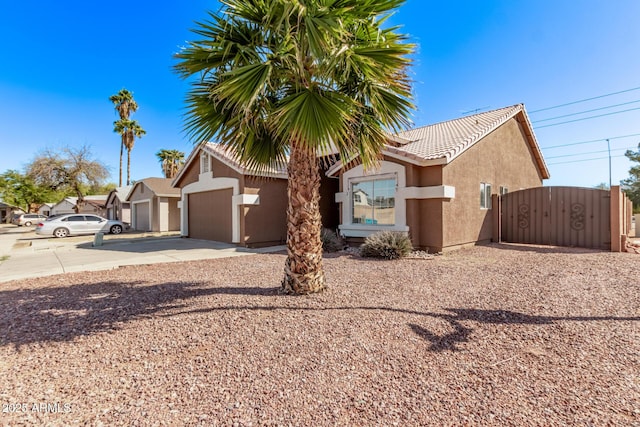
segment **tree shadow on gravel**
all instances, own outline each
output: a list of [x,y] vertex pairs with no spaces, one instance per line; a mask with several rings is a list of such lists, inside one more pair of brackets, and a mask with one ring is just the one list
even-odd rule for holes
[[18,347],[25,344],[70,341],[77,337],[90,335],[101,332],[118,330],[120,324],[138,319],[149,318],[171,310],[188,308],[194,298],[212,295],[252,295],[265,297],[278,295],[280,288],[248,287],[208,287],[203,283],[172,282],[152,285],[141,282],[105,282],[67,286],[0,291],[0,346],[12,344]]
[[458,350],[457,345],[468,341],[473,329],[465,326],[460,322],[471,321],[483,324],[522,325],[548,325],[560,321],[575,321],[580,322],[603,321],[640,321],[640,316],[632,317],[598,316],[542,316],[532,315],[506,310],[460,309],[450,308],[445,310],[454,314],[438,313],[431,313],[430,316],[442,319],[448,322],[454,330],[450,333],[442,335],[437,335],[416,324],[409,324],[413,332],[430,343],[430,350],[438,352],[447,350],[454,351]]
[[462,309],[450,308],[445,310],[451,313],[443,313],[423,312],[399,308],[375,306],[371,307],[356,306],[350,307],[306,307],[258,306],[227,306],[223,307],[199,309],[162,315],[167,317],[181,315],[209,312],[220,310],[276,310],[339,311],[386,311],[445,320],[453,328],[452,332],[442,335],[438,335],[417,324],[409,323],[408,325],[413,332],[431,344],[429,349],[434,352],[459,350],[457,345],[469,341],[474,329],[463,325],[462,321],[471,321],[483,324],[494,324],[515,325],[519,324],[542,325],[548,325],[560,321],[575,321],[580,322],[603,321],[640,321],[640,316],[628,317],[604,316],[544,316],[530,315],[513,311],[473,309]]
[[[118,330],[123,323],[152,318],[167,318],[176,316],[223,311],[283,311],[287,310],[304,311],[373,311],[415,316],[416,321],[426,318],[440,319],[449,323],[453,330],[443,335],[435,334],[416,323],[408,323],[409,329],[430,344],[430,351],[456,351],[458,344],[470,341],[473,328],[461,322],[474,322],[482,324],[534,324],[545,325],[560,321],[640,321],[640,316],[632,317],[539,316],[504,310],[485,310],[469,308],[449,308],[437,313],[382,306],[318,306],[318,300],[294,297],[270,298],[280,294],[280,287],[256,287],[232,286],[212,287],[203,282],[170,282],[151,285],[138,281],[125,282],[106,282],[34,289],[23,289],[0,291],[0,347],[13,344],[17,349],[26,344],[71,341],[77,337]],[[197,298],[220,294],[226,297],[214,301],[216,306],[196,307]],[[233,305],[233,296],[256,296],[256,305]]]

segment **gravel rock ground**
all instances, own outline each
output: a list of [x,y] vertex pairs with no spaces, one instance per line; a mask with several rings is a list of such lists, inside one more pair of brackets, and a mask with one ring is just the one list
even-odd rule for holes
[[424,259],[380,261],[342,253],[324,258],[329,289],[322,294],[300,297],[278,295],[285,255],[275,254],[161,265],[124,267],[118,270],[71,274],[5,283],[0,288],[0,425],[140,425],[301,426],[594,425],[640,425],[640,259],[635,254],[495,244]]

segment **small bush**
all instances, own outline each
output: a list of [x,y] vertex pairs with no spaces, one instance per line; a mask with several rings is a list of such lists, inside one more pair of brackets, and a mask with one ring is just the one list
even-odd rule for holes
[[413,248],[410,238],[406,233],[394,231],[383,231],[371,235],[365,239],[365,241],[360,248],[360,254],[364,257],[371,257],[389,259],[398,259],[408,255],[412,252]]
[[324,228],[321,233],[321,236],[323,251],[328,252],[336,252],[341,250],[344,248],[344,244],[343,240],[339,237],[337,233],[331,230]]

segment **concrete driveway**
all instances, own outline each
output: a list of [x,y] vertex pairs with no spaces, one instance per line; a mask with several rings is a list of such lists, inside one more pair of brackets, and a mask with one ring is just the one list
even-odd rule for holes
[[35,277],[39,277],[70,272],[105,270],[127,265],[137,265],[196,260],[249,255],[257,253],[284,251],[284,246],[255,249],[248,249],[220,242],[183,238],[176,233],[124,233],[117,236],[105,235],[101,246],[94,246],[94,235],[59,239],[40,236],[36,235],[33,228],[20,227],[0,224],[0,282]]

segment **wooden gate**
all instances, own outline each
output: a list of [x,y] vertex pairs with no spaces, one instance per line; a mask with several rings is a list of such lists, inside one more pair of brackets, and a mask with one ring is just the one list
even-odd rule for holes
[[501,196],[501,239],[506,242],[578,247],[611,250],[610,206],[611,200],[609,191],[596,189],[572,187],[539,187],[509,193]]

